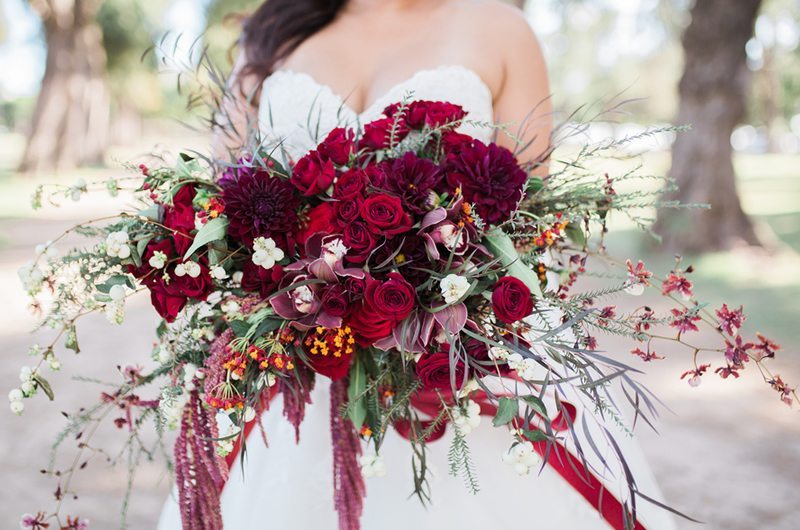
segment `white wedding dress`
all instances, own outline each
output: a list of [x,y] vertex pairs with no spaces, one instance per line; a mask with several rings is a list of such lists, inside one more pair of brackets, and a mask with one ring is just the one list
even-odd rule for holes
[[[366,480],[367,492],[361,526],[365,530],[461,530],[566,529],[587,530],[611,528],[596,509],[550,468],[521,477],[500,460],[512,441],[508,431],[492,427],[490,418],[484,418],[480,426],[467,437],[477,473],[480,492],[474,496],[459,477],[449,476],[447,458],[452,431],[429,445],[429,465],[433,472],[431,480],[432,505],[424,508],[416,497],[409,497],[413,489],[409,443],[393,431],[389,433],[381,453],[386,462],[387,476]],[[265,447],[256,428],[248,443],[245,467],[235,464],[222,494],[222,515],[227,529],[336,530],[338,518],[333,505],[329,380],[319,377],[296,445],[294,429],[283,417],[280,395],[262,419],[270,447]],[[341,124],[355,126],[379,117],[386,105],[404,99],[445,100],[462,105],[471,121],[490,123],[493,119],[492,94],[484,82],[470,69],[455,65],[420,71],[394,87],[360,114],[349,107],[344,99],[305,73],[277,71],[264,82],[259,123],[268,142],[281,141],[287,156],[295,160],[314,147],[333,128]],[[636,478],[639,490],[652,497],[661,498],[657,486],[637,443],[613,425],[610,426]],[[674,530],[674,519],[665,511],[641,500],[637,503],[639,519],[648,530]],[[159,530],[178,530],[181,526],[177,505],[172,497],[167,502],[159,522]],[[609,491],[619,498],[627,496],[621,474],[615,468],[615,477],[608,473],[602,478]],[[473,124],[463,124],[461,131],[488,141],[493,130]],[[610,456],[612,450],[600,442],[600,449]],[[600,462],[586,455],[601,470]],[[579,408],[578,414],[592,414]]]

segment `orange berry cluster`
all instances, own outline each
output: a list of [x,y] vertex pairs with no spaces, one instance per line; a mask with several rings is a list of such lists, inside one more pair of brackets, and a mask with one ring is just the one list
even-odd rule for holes
[[[533,244],[538,247],[548,247],[553,245],[556,240],[560,238],[562,233],[568,224],[568,221],[559,221],[549,228],[543,230],[541,234],[533,239]],[[557,217],[561,218],[561,215],[557,213]]]
[[316,355],[340,357],[344,355],[351,355],[354,351],[355,340],[350,326],[345,326],[339,328],[331,329],[322,327],[318,327],[306,337],[305,344],[310,354]]
[[258,362],[258,367],[263,370],[271,367],[279,371],[290,371],[294,369],[294,364],[290,356],[280,352],[275,352],[268,354],[264,349],[251,345],[247,351],[248,356],[254,361]]

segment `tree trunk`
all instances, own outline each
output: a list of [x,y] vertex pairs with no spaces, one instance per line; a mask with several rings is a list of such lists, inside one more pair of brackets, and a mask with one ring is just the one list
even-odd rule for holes
[[740,244],[761,245],[751,222],[742,209],[737,191],[730,138],[734,127],[745,118],[750,77],[746,64],[745,44],[752,37],[755,19],[763,0],[697,0],[691,11],[692,19],[682,38],[685,60],[684,72],[679,86],[680,104],[677,120],[679,124],[691,124],[692,131],[678,134],[672,150],[672,175],[680,190],[670,198],[689,204],[707,203],[712,209],[662,210],[655,230],[664,237],[666,247],[672,251],[693,253],[729,249]]
[[31,0],[32,4],[42,18],[48,54],[45,73],[34,113],[26,150],[19,170],[29,172],[68,169],[84,165],[101,163],[106,146],[109,117],[110,100],[106,79],[106,57],[102,39],[102,31],[95,19],[100,4],[100,0]]

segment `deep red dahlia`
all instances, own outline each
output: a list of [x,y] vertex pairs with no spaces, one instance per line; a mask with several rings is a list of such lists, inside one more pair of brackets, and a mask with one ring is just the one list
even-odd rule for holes
[[285,251],[293,244],[293,236],[298,224],[297,211],[299,200],[292,184],[288,181],[276,176],[271,176],[266,170],[259,170],[252,173],[247,173],[239,176],[238,180],[228,183],[223,190],[223,197],[230,222],[228,233],[231,237],[240,240],[249,247],[256,237],[270,237]]
[[489,224],[499,224],[508,220],[522,198],[523,190],[527,177],[525,171],[521,169],[514,155],[508,150],[494,143],[487,145],[475,139],[471,144],[462,146],[459,151],[449,154],[447,160],[447,180],[453,190],[460,187],[465,200],[474,204],[479,215]]
[[405,209],[417,214],[423,214],[433,209],[436,204],[437,187],[442,180],[444,175],[441,168],[429,160],[420,158],[412,152],[408,152],[402,157],[383,164],[383,169],[387,176],[385,183],[387,189],[400,197]]

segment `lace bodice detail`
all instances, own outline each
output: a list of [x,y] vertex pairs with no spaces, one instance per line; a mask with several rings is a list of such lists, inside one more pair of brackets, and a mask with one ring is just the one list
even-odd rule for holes
[[462,106],[468,114],[459,131],[483,140],[489,140],[493,132],[491,127],[478,125],[493,122],[492,92],[478,74],[471,69],[458,65],[446,65],[432,69],[420,70],[411,77],[395,85],[362,112],[358,113],[349,106],[344,98],[334,92],[330,87],[320,83],[308,74],[289,70],[278,70],[264,81],[259,112],[259,126],[264,143],[269,146],[280,145],[286,156],[295,161],[320,143],[331,130],[339,126],[357,127],[380,117],[386,106],[404,99],[417,100],[447,101]]

